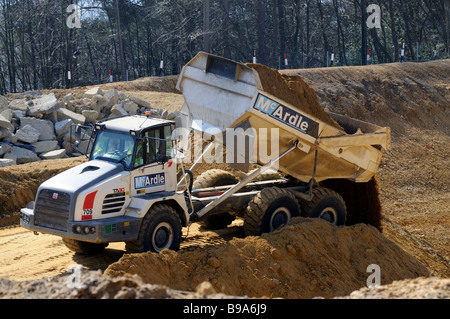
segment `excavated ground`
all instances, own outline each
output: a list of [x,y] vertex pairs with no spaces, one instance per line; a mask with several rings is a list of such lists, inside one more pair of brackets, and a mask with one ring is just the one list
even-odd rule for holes
[[[62,170],[82,162],[84,158],[42,162],[0,169],[0,279],[0,298],[21,298],[26,297],[51,298],[58,294],[62,298],[155,298],[228,297],[236,295],[294,298],[332,297],[349,295],[349,298],[449,298],[450,276],[449,220],[450,188],[449,136],[450,130],[450,59],[417,64],[411,63],[356,67],[282,71],[289,76],[300,75],[316,92],[321,105],[328,110],[392,128],[393,135],[392,146],[384,155],[378,175],[381,204],[383,210],[382,235],[373,227],[362,224],[340,228],[318,221],[302,220],[275,233],[257,237],[243,238],[239,219],[227,229],[213,232],[192,225],[179,253],[165,252],[159,255],[151,254],[123,255],[123,244],[111,244],[103,254],[87,257],[70,252],[58,237],[47,235],[36,236],[18,226],[18,209],[33,197],[39,183]],[[123,91],[130,91],[153,104],[162,103],[172,110],[181,107],[184,98],[174,90],[175,77],[162,78],[148,78],[127,83],[107,84]],[[138,273],[142,280],[128,275],[111,278],[97,273],[87,273],[82,276],[85,284],[81,290],[67,289],[67,271],[71,264],[81,264],[86,269],[100,269],[111,275]],[[382,285],[391,284],[378,290],[364,289],[368,275],[367,266],[374,263],[381,266]],[[196,288],[204,280],[210,283],[208,289]],[[81,95],[87,88],[69,90]],[[174,289],[188,289],[193,293],[181,293]],[[197,174],[211,165],[205,165],[196,170]],[[66,95],[68,91],[60,90],[57,94]],[[229,295],[212,295],[213,291]],[[422,278],[431,275],[439,278]]]
[[291,225],[272,233],[232,240],[227,243],[210,247],[185,249],[177,253],[167,250],[159,254],[127,254],[106,269],[105,274],[113,276],[128,274],[138,274],[145,282],[158,284],[180,290],[192,291],[204,281],[210,282],[216,291],[229,295],[276,298],[313,298],[319,296],[326,298],[348,295],[353,291],[365,286],[368,275],[366,270],[369,265],[378,264],[382,270],[381,283],[388,283],[392,281],[429,275],[429,271],[419,262],[383,236],[375,228],[361,224],[347,227],[336,227],[326,221],[311,219],[292,220]]

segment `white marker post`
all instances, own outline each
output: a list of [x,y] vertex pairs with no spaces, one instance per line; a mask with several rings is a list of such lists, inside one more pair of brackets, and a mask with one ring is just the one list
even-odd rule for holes
[[163,54],[160,61],[159,71],[159,75],[160,77],[163,71],[164,65],[164,57]]
[[401,62],[404,62],[405,45],[405,43],[402,43],[401,56]]

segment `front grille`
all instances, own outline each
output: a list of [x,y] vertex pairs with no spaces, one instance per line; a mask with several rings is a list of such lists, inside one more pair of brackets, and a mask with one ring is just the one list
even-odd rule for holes
[[119,193],[115,193],[107,195],[105,197],[102,208],[102,214],[107,214],[120,212],[123,207],[125,203],[125,192],[121,192]]
[[34,208],[35,220],[36,225],[59,230],[63,231],[67,231],[67,223],[69,214],[70,206],[70,195],[66,193],[50,190],[45,189],[40,191]]

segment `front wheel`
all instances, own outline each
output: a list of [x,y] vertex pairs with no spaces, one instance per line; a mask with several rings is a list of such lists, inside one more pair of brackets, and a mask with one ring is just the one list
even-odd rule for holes
[[159,253],[164,249],[168,249],[176,251],[179,250],[182,236],[181,221],[175,210],[171,207],[165,204],[155,204],[150,210],[143,219],[140,232],[137,240],[128,242],[126,244],[126,250],[133,253],[149,251]]
[[68,248],[73,251],[77,253],[84,254],[94,254],[102,252],[108,245],[108,243],[103,243],[99,244],[95,243],[87,242],[82,241],[68,238],[62,238],[63,242],[66,246]]

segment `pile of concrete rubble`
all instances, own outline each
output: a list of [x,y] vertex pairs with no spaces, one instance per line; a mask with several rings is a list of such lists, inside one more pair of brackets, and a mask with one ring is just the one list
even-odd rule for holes
[[88,125],[93,124],[97,121],[127,115],[143,115],[150,111],[151,116],[172,119],[176,118],[177,112],[170,113],[156,108],[152,108],[148,102],[133,96],[127,96],[123,93],[113,89],[103,92],[98,86],[85,92],[83,98],[77,100],[71,92],[65,96],[62,101],[57,99],[54,93],[44,94],[39,91],[30,91],[8,97],[0,96],[0,167],[26,163],[42,160],[64,158],[80,154],[72,147],[70,130],[73,124]]

